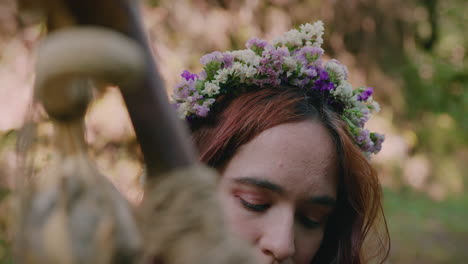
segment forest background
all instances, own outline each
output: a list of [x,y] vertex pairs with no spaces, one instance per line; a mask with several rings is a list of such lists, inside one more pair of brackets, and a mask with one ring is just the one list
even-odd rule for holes
[[[376,96],[383,110],[369,121],[369,127],[386,134],[383,150],[372,161],[378,169],[385,193],[385,210],[392,241],[389,263],[467,263],[468,225],[468,195],[466,191],[468,183],[468,0],[247,0],[147,0],[142,2],[142,14],[155,57],[168,88],[176,83],[182,70],[201,71],[199,60],[201,55],[216,50],[242,49],[245,42],[253,36],[270,40],[294,26],[323,19],[326,26],[324,47],[329,58],[336,58],[348,66],[353,86],[369,85],[375,88]],[[15,181],[15,169],[18,159],[15,146],[25,120],[32,119],[36,122],[37,136],[35,142],[34,165],[37,170],[44,169],[53,157],[50,124],[44,116],[31,113],[34,58],[37,45],[44,34],[44,24],[32,23],[32,18],[18,15],[16,0],[0,0],[0,263],[11,263],[11,233],[8,229],[11,191]],[[87,116],[87,137],[91,152],[98,166],[130,200],[136,202],[141,198],[140,179],[142,164],[134,134],[121,98],[116,89],[110,87],[106,93],[98,94]]]

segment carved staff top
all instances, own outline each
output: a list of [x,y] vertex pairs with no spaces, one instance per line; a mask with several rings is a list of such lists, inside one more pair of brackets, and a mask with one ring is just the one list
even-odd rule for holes
[[41,8],[46,14],[49,31],[54,31],[71,26],[81,26],[86,25],[103,27],[120,32],[133,39],[143,48],[146,59],[146,71],[143,82],[139,86],[128,89],[120,87],[127,108],[146,163],[149,177],[158,175],[176,168],[187,167],[196,163],[196,154],[190,142],[188,130],[178,119],[172,108],[169,104],[163,82],[156,65],[140,19],[137,1],[127,0],[47,0],[37,1],[23,0],[22,4],[27,7],[32,5]]

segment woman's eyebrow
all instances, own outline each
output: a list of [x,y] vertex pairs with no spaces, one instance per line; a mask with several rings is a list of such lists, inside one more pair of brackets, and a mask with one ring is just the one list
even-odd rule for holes
[[333,197],[326,195],[321,195],[319,196],[314,196],[307,200],[307,202],[313,204],[317,204],[326,206],[331,207],[335,207],[336,203],[336,201]]
[[274,183],[267,180],[257,178],[253,177],[241,177],[237,178],[234,178],[233,181],[240,184],[248,185],[264,189],[270,190],[279,194],[283,194],[285,191],[282,187],[277,184]]

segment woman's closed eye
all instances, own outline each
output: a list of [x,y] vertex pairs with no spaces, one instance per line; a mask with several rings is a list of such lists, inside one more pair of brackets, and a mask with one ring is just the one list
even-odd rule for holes
[[264,195],[258,193],[242,192],[235,195],[239,201],[242,206],[246,209],[250,211],[257,212],[263,212],[270,208],[271,206],[269,199],[265,198]]
[[331,211],[328,207],[320,206],[315,206],[300,210],[296,213],[296,218],[299,223],[303,226],[308,229],[312,229],[317,228],[323,226],[326,222]]
[[247,201],[247,200],[240,197],[239,198],[239,199],[242,205],[248,210],[256,212],[263,212],[267,210],[270,206],[271,205],[266,203],[264,204],[260,204],[252,202]]
[[321,222],[302,214],[298,214],[296,217],[299,223],[308,229],[313,229],[319,227],[321,224]]

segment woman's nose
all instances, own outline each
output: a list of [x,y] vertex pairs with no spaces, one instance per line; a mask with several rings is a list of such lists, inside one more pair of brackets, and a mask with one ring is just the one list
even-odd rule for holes
[[262,253],[271,257],[278,261],[282,261],[294,256],[295,252],[294,218],[292,215],[288,214],[286,215],[284,214],[280,217],[274,217],[271,222],[263,226],[263,233],[261,238],[259,241],[259,246]]

